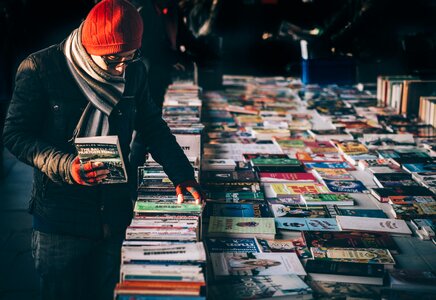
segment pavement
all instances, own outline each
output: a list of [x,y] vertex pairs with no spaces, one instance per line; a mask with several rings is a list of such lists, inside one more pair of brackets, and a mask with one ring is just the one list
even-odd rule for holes
[[39,279],[34,267],[30,246],[32,226],[32,217],[27,211],[28,203],[30,195],[32,180],[32,168],[19,161],[11,154],[6,150],[4,150],[3,158],[3,171],[0,180],[0,300],[22,300],[37,299],[39,295]]

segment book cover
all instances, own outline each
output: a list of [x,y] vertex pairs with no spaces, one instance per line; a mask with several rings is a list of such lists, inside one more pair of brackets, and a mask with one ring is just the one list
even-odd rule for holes
[[395,265],[395,261],[388,249],[364,248],[358,248],[322,247],[311,247],[311,251],[314,259],[318,260],[339,261],[361,263],[368,264],[381,264],[391,266]]
[[389,197],[394,196],[434,196],[434,193],[429,189],[423,186],[396,186],[398,187],[382,188],[371,188],[370,191],[373,196],[380,202],[389,202]]
[[338,194],[328,193],[326,194],[307,194],[301,195],[302,199],[306,205],[345,205],[350,206],[354,205],[354,198],[347,194]]
[[400,234],[411,235],[412,233],[407,224],[404,220],[389,219],[381,218],[353,217],[355,216],[336,216],[337,223],[342,230],[359,231],[385,232],[392,234]]
[[210,256],[214,277],[218,278],[231,275],[244,276],[280,275],[288,275],[292,274],[297,275],[306,275],[304,268],[296,253],[211,253]]
[[297,181],[300,182],[315,182],[317,181],[313,174],[304,172],[305,173],[300,173],[280,172],[260,172],[259,175],[261,182],[282,183]]
[[206,207],[206,217],[213,216],[239,217],[255,217],[259,218],[266,217],[270,217],[270,213],[268,205],[264,203],[209,203]]
[[352,299],[379,299],[381,287],[380,286],[364,284],[354,283],[341,282],[325,281],[314,281],[312,280],[308,282],[310,286],[313,290],[315,294],[323,298],[320,299],[346,299],[347,297],[351,300]]
[[312,290],[298,275],[265,275],[263,276],[256,276],[232,277],[224,281],[210,286],[211,294],[214,299],[244,300],[259,299],[280,299],[297,297],[297,299],[312,299]]
[[108,176],[101,182],[104,184],[119,183],[123,183],[127,182],[128,178],[127,172],[118,138],[118,136],[96,136],[94,137],[77,137],[74,142],[78,155],[82,164],[88,162],[88,161],[103,162],[109,171]]
[[308,194],[329,193],[328,189],[323,185],[318,183],[274,183],[270,185],[272,190],[276,197],[285,197],[290,195],[303,194]]
[[305,266],[306,271],[312,280],[323,281],[349,282],[354,283],[370,284],[383,285],[383,280],[385,272],[383,264],[363,264],[351,262],[330,261],[324,260],[316,260],[308,260]]
[[275,218],[282,217],[306,217],[311,218],[326,217],[330,217],[330,212],[325,205],[307,207],[305,206],[290,204],[270,204],[271,212]]
[[135,263],[139,264],[143,263],[162,262],[206,262],[206,255],[204,246],[202,242],[190,242],[192,243],[166,244],[166,243],[154,245],[140,246],[126,246],[122,247],[122,263]]
[[332,169],[324,168],[313,168],[312,171],[313,175],[319,179],[317,180],[323,181],[324,179],[331,180],[355,180],[354,176],[347,170],[345,169],[336,168]]
[[337,224],[336,220],[333,218],[306,218],[284,217],[275,218],[275,220],[277,229],[285,230],[306,231],[341,231]]
[[205,238],[204,242],[208,253],[214,253],[235,252],[247,252],[256,253],[261,252],[256,238],[230,238],[220,237],[218,238]]
[[148,213],[153,214],[153,213],[182,214],[193,214],[198,215],[202,213],[203,206],[202,204],[198,204],[186,202],[180,203],[181,204],[175,203],[177,199],[174,199],[174,202],[154,202],[140,201],[136,201],[134,207],[134,212],[140,214],[144,214]]
[[349,162],[343,161],[345,162],[304,162],[305,167],[306,167],[309,169],[317,168],[328,169],[340,169],[351,170],[355,170],[354,166],[352,166]]
[[404,186],[419,186],[419,183],[415,181],[412,177],[410,173],[401,172],[398,172],[394,173],[378,173],[374,174],[373,179],[376,184],[381,188],[387,187]]
[[216,191],[218,192],[207,192],[206,197],[207,201],[213,201],[227,203],[240,203],[259,202],[263,202],[265,198],[264,193],[262,192],[241,191],[237,192],[222,192]]
[[349,216],[362,217],[384,218],[389,218],[384,211],[380,209],[376,209],[352,208],[343,208],[337,207],[336,210],[339,215]]
[[230,236],[235,237],[245,237],[274,238],[276,232],[275,227],[274,218],[255,218],[233,217],[223,217],[211,216],[209,221],[208,234],[209,237],[219,236],[222,237]]
[[389,288],[397,290],[407,291],[422,292],[429,292],[436,293],[436,273],[429,270],[425,271],[421,270],[403,269],[394,269],[392,270],[388,270]]
[[303,236],[304,240],[308,247],[324,247],[331,248],[329,247],[350,248],[368,248],[387,249],[395,254],[399,254],[399,246],[391,236],[390,234],[386,233],[359,232],[355,231],[345,232],[341,231],[337,232],[307,231],[303,231]]
[[368,192],[368,190],[362,182],[358,180],[324,180],[324,182],[329,190],[334,193],[361,193]]

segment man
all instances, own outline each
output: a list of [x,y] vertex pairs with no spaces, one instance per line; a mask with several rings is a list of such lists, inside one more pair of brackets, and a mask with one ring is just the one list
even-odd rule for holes
[[145,66],[139,60],[138,50],[141,46],[143,27],[141,18],[134,6],[124,0],[103,0],[93,7],[83,23],[62,42],[30,55],[20,64],[16,75],[15,86],[5,123],[3,137],[5,146],[20,160],[34,167],[34,181],[29,210],[33,217],[32,252],[37,270],[41,277],[41,293],[43,299],[112,299],[114,286],[119,277],[121,243],[126,229],[133,216],[128,184],[99,184],[107,175],[108,171],[103,164],[92,162],[81,165],[73,143],[76,136],[118,135],[125,161],[127,160],[133,130],[138,131],[145,140],[154,159],[161,164],[176,187],[179,201],[183,201],[183,194],[187,189],[198,202],[202,200],[192,167],[149,96]]

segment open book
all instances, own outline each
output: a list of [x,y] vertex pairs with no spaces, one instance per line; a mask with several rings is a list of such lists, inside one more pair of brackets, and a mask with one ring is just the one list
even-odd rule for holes
[[110,172],[105,180],[103,180],[102,184],[119,183],[124,183],[128,181],[127,173],[121,150],[119,143],[118,136],[97,136],[93,137],[77,137],[75,140],[75,144],[81,163],[85,163],[89,161],[98,161],[103,162]]

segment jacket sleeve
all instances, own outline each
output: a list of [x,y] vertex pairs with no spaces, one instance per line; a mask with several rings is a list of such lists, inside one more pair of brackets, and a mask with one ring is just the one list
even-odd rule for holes
[[148,146],[150,153],[155,161],[162,165],[163,169],[175,186],[184,181],[195,179],[194,170],[191,164],[172,133],[166,122],[162,119],[161,114],[157,107],[151,99],[149,95],[147,83],[142,85],[143,87],[140,94],[137,113],[135,121],[135,126],[142,142]]
[[3,141],[6,148],[21,161],[40,170],[44,173],[53,181],[58,183],[65,182],[72,184],[73,182],[69,170],[71,163],[75,156],[74,154],[64,152],[45,141],[41,138],[43,129],[44,117],[48,112],[47,97],[44,90],[43,85],[38,74],[38,67],[34,59],[30,56],[23,61],[19,66],[15,80],[15,85],[14,90],[5,121],[3,135]]

